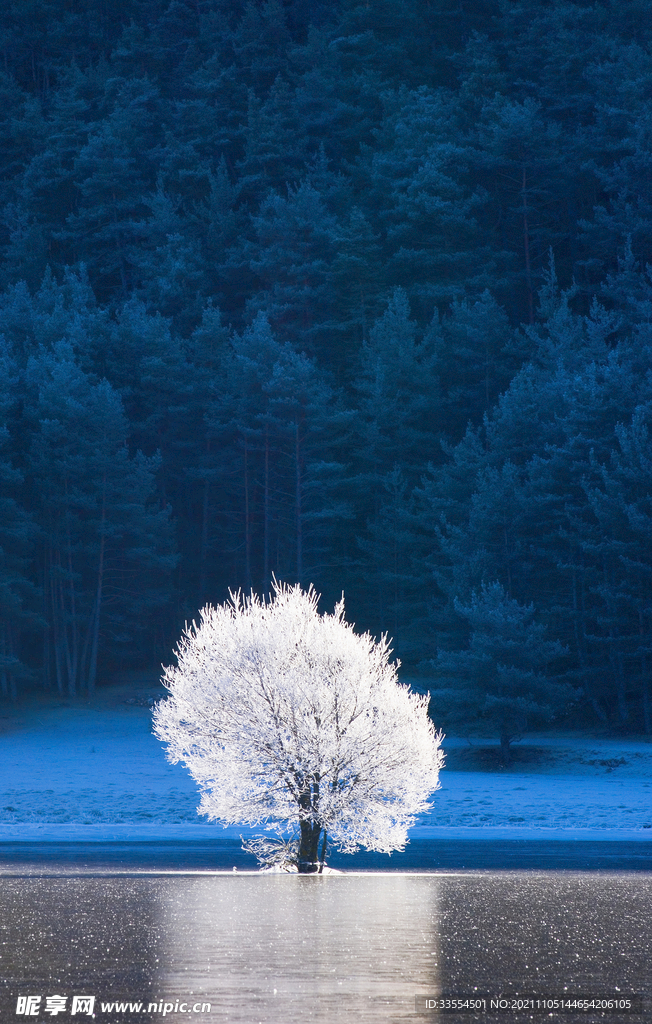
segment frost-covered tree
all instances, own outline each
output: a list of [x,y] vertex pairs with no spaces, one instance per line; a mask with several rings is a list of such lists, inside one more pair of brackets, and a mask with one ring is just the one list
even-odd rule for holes
[[391,663],[387,640],[359,634],[344,619],[344,601],[337,604],[333,614],[319,615],[315,590],[276,584],[270,601],[232,595],[230,604],[203,608],[201,623],[187,628],[177,648],[177,666],[165,669],[164,681],[171,695],[154,710],[154,732],[167,746],[168,760],[185,763],[202,792],[199,812],[225,824],[265,825],[265,829],[295,836],[298,872],[311,873],[322,869],[328,839],[346,853],[361,847],[386,853],[403,848],[415,816],[429,807],[428,796],[437,789],[441,763],[440,740],[428,715],[428,697],[415,695],[397,681],[397,663]]

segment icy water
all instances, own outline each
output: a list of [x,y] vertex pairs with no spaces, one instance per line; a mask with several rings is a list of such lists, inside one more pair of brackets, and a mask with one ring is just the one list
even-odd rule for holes
[[[316,877],[204,874],[133,874],[118,876],[1,877],[0,881],[0,969],[3,985],[0,1021],[90,1021],[87,1002],[71,1017],[73,996],[95,996],[94,1015],[98,1021],[186,1021],[243,1024],[371,1024],[410,1021],[539,1021],[652,1020],[652,873],[490,872],[455,874],[347,874]],[[417,1012],[415,999],[443,994],[472,997],[519,993],[537,997],[643,995],[646,1013],[601,1015],[595,1012],[470,1014]],[[41,996],[36,1014],[17,1014],[18,997]],[[149,1004],[150,1012],[103,1007],[114,1001]],[[47,1013],[54,995],[65,1000],[60,1014]]]

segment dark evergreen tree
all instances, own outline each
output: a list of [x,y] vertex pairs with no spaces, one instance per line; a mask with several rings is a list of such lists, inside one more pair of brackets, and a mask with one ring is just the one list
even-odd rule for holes
[[23,641],[26,633],[32,638],[36,627],[43,624],[38,621],[38,595],[31,571],[31,558],[38,531],[32,517],[24,507],[22,490],[23,476],[14,466],[12,456],[12,437],[7,425],[13,418],[18,395],[19,371],[5,340],[0,340],[0,633],[0,692],[5,696],[17,697],[19,681],[32,679],[35,666],[33,660],[25,657]]
[[488,246],[475,215],[483,200],[469,176],[469,155],[454,103],[448,94],[423,87],[410,93],[405,89],[384,95],[385,111],[375,147],[362,153],[368,199],[363,209],[376,209],[373,224],[377,220],[385,233],[388,283],[401,284],[418,305],[420,316],[431,315],[435,302],[444,308],[451,300],[468,292],[480,292],[495,280],[498,271],[495,256]]
[[27,369],[27,389],[33,405],[27,411],[27,423],[33,418],[33,436],[27,470],[42,540],[43,616],[48,623],[48,654],[43,668],[47,680],[52,671],[58,690],[74,693],[95,688],[100,652],[117,664],[128,654],[134,655],[133,642],[147,624],[148,611],[165,605],[169,598],[167,582],[175,561],[169,511],[157,505],[154,476],[160,460],[145,458],[140,452],[131,458],[127,446],[127,427],[119,397],[106,381],[94,385],[77,365],[70,346],[61,341],[52,350],[30,358]]
[[[81,0],[73,5],[63,5],[57,0],[8,0],[0,12],[0,43],[3,53],[5,70],[12,74],[20,85],[44,101],[48,101],[58,85],[60,70],[74,63],[83,70],[107,57],[119,38],[124,28],[137,11],[138,0]],[[148,3],[150,17],[152,4]]]
[[361,370],[357,383],[358,415],[355,427],[355,476],[351,483],[357,514],[358,544],[363,554],[356,568],[359,581],[352,592],[362,605],[377,608],[378,629],[390,629],[397,635],[422,616],[417,610],[420,602],[415,592],[414,547],[410,540],[410,491],[417,481],[427,459],[438,454],[441,425],[439,401],[439,384],[433,350],[420,339],[405,291],[398,287],[393,292],[385,312],[373,325],[361,353]]
[[243,269],[240,247],[246,235],[248,220],[245,209],[238,205],[240,187],[232,185],[224,157],[219,165],[209,176],[209,193],[196,206],[192,216],[203,244],[205,291],[221,309],[234,316],[240,316],[246,300],[247,284],[251,285],[253,274],[250,268]]
[[476,730],[499,737],[503,764],[511,761],[510,744],[534,726],[549,723],[566,711],[580,694],[545,671],[565,655],[565,650],[559,642],[545,639],[545,627],[534,620],[534,605],[524,606],[508,597],[499,583],[483,584],[479,592],[474,592],[469,603],[456,602],[456,612],[469,623],[470,635],[468,648],[459,652],[440,652],[434,669],[441,689],[434,690],[432,697],[439,714],[468,735]]
[[235,28],[232,39],[233,50],[237,64],[239,76],[258,95],[265,94],[286,68],[286,53],[291,38],[287,25],[285,5],[281,0],[264,0],[260,3],[255,3],[248,0],[242,6],[242,14]]
[[[91,132],[108,113],[108,99],[106,95],[106,81],[110,71],[108,64],[100,59],[97,65],[83,71],[76,65],[60,68],[57,77],[57,88],[48,102],[46,120],[41,111],[42,135],[40,143],[21,176],[15,180],[15,197],[4,212],[10,236],[4,263],[5,282],[10,283],[25,279],[32,288],[38,288],[46,263],[59,270],[77,259],[76,240],[65,235],[66,218],[76,212],[79,194],[76,162]],[[33,133],[35,127],[27,123],[24,127],[25,132]]]
[[233,339],[231,351],[224,363],[209,416],[209,430],[216,439],[222,474],[220,489],[228,504],[223,510],[227,548],[235,559],[232,575],[248,589],[253,585],[268,593],[272,572],[280,579],[302,580],[306,574],[329,585],[333,554],[329,541],[334,524],[349,514],[348,503],[343,496],[342,467],[337,458],[338,443],[349,417],[338,408],[331,386],[312,361],[275,339],[266,316],[260,312],[250,327]]
[[180,489],[184,499],[177,512],[180,519],[179,541],[186,582],[181,595],[189,614],[193,607],[203,607],[207,601],[216,602],[230,584],[224,574],[224,555],[230,544],[225,542],[221,492],[228,478],[229,458],[221,446],[220,431],[211,429],[210,423],[215,416],[216,393],[221,393],[224,368],[228,362],[232,332],[224,324],[220,309],[209,302],[204,308],[200,324],[196,327],[186,348],[188,363],[188,389],[186,401],[186,427],[178,442]]
[[270,191],[285,191],[287,187],[297,185],[308,157],[308,151],[303,126],[298,117],[291,88],[285,79],[278,77],[264,100],[260,100],[252,91],[249,95],[244,154],[237,166],[239,187],[243,198],[252,211]]
[[393,291],[384,314],[375,322],[361,351],[361,365],[357,385],[359,397],[359,429],[361,455],[366,468],[365,489],[373,488],[373,480],[383,476],[398,463],[403,467],[411,480],[415,480],[425,460],[435,447],[438,436],[439,379],[433,350],[419,337],[418,324],[413,320],[407,296],[403,289],[397,288]]
[[616,424],[630,416],[643,382],[637,368],[639,357],[629,345],[611,349],[613,317],[595,303],[588,317],[571,313],[568,295],[560,294],[552,279],[540,297],[541,324],[526,330],[526,337],[537,345],[536,362],[525,365],[477,431],[471,431],[451,453],[449,464],[432,468],[417,496],[420,504],[419,524],[431,537],[430,557],[423,560],[432,570],[437,589],[433,594],[432,620],[444,649],[461,649],[460,620],[454,613],[454,600],[466,603],[483,582],[499,581],[510,598],[526,604],[535,598],[541,617],[555,637],[570,651],[564,671],[584,691],[585,702],[606,720],[615,696],[615,677],[607,671],[596,640],[598,634],[600,567],[594,552],[602,533],[587,500],[587,489],[599,484],[598,464],[608,464],[614,445]]
[[445,316],[440,317],[437,312],[424,338],[434,351],[441,392],[439,415],[443,429],[450,440],[458,440],[463,434],[469,422],[478,425],[491,410],[516,373],[526,348],[511,328],[506,314],[489,292],[485,292],[474,300],[466,299],[454,301]]
[[262,286],[261,290],[248,304],[250,311],[265,309],[271,325],[280,340],[290,342],[296,350],[305,352],[313,357],[318,354],[326,365],[330,364],[328,348],[332,327],[333,311],[331,307],[330,270],[333,261],[337,226],[335,218],[328,212],[318,192],[308,184],[302,183],[294,190],[289,190],[286,197],[272,192],[261,205],[259,212],[252,220],[257,239],[251,250],[251,266]]
[[623,728],[632,728],[632,720],[647,733],[652,732],[652,709],[649,674],[651,643],[652,518],[651,496],[652,451],[649,434],[650,406],[646,405],[635,408],[630,425],[619,424],[616,429],[618,445],[613,452],[609,465],[602,466],[600,483],[586,487],[589,505],[599,527],[584,543],[585,554],[595,565],[593,596],[599,600],[595,616],[596,627],[592,640],[606,672],[600,673],[598,695],[608,702],[614,695],[618,721]]
[[182,216],[176,202],[163,186],[162,176],[159,176],[156,192],[142,200],[150,215],[138,225],[139,243],[128,250],[128,259],[133,273],[134,291],[151,313],[158,313],[171,320],[178,332],[187,337],[201,317],[202,293],[205,289],[204,262],[200,240],[186,217]]
[[131,252],[140,240],[140,223],[147,213],[145,199],[152,191],[155,183],[157,147],[160,142],[161,111],[156,87],[146,79],[133,78],[125,81],[108,81],[107,86],[114,94],[111,113],[92,132],[76,158],[75,169],[79,198],[77,207],[69,216],[58,237],[72,246],[75,262],[84,260],[97,295],[102,301],[124,299],[130,295],[135,283]]

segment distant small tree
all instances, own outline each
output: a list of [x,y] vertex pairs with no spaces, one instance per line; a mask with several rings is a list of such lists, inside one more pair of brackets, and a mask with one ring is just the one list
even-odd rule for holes
[[171,695],[154,710],[154,732],[167,746],[168,760],[185,763],[202,792],[199,812],[227,824],[265,825],[267,831],[294,835],[297,868],[302,873],[322,871],[328,839],[346,853],[360,847],[388,853],[403,848],[415,816],[429,807],[428,796],[437,789],[442,759],[439,736],[428,716],[428,697],[413,694],[397,680],[397,663],[390,664],[386,637],[377,642],[368,634],[358,635],[345,620],[342,600],[331,615],[317,613],[318,594],[276,583],[270,602],[231,594],[231,603],[203,609],[201,625],[187,628],[177,648],[178,666],[165,669],[164,681]]
[[524,606],[507,595],[500,583],[482,584],[480,593],[474,592],[468,605],[455,601],[456,612],[470,624],[471,632],[467,650],[440,651],[437,661],[432,663],[443,686],[432,694],[443,709],[449,724],[499,735],[503,764],[511,760],[510,743],[533,726],[551,722],[580,698],[580,691],[544,673],[547,666],[567,655],[567,649],[558,641],[545,639],[545,626],[534,621],[534,605]]

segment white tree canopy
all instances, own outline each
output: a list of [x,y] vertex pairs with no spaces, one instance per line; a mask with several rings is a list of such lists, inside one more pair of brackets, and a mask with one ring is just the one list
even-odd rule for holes
[[386,637],[377,642],[368,634],[360,635],[345,621],[343,600],[330,615],[319,615],[315,591],[277,584],[270,602],[231,594],[231,603],[202,609],[200,625],[187,628],[177,648],[177,666],[166,668],[163,679],[171,695],[154,710],[154,732],[167,746],[167,759],[185,764],[202,792],[199,812],[226,825],[237,823],[285,830],[309,825],[318,839],[321,829],[345,853],[360,847],[385,852],[403,848],[416,815],[429,808],[428,798],[438,787],[442,763],[441,740],[428,716],[428,697],[415,694],[399,682]]

